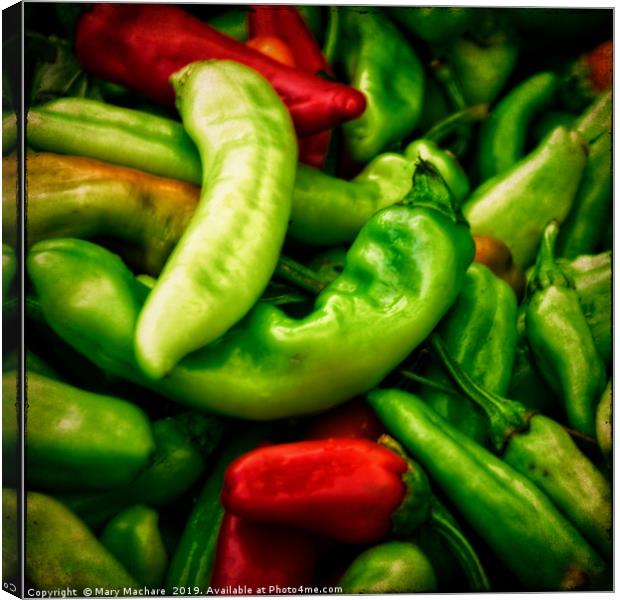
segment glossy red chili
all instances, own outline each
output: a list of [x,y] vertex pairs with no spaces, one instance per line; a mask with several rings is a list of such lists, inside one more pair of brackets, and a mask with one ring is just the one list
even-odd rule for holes
[[102,78],[123,84],[169,106],[174,105],[174,92],[169,80],[170,75],[195,60],[222,59],[237,61],[256,70],[269,80],[289,109],[299,135],[311,135],[331,128],[347,120],[355,118],[364,111],[366,102],[362,93],[345,85],[325,80],[296,68],[284,65],[225,35],[176,6],[163,4],[101,3],[82,15],[76,29],[76,54],[85,69]]
[[408,490],[402,478],[407,470],[407,462],[395,453],[371,441],[359,439],[326,439],[275,445],[254,450],[240,457],[230,464],[226,472],[222,494],[222,503],[227,510],[241,517],[257,522],[282,524],[301,528],[332,539],[348,543],[371,543],[384,539],[391,532],[393,515],[401,506]]

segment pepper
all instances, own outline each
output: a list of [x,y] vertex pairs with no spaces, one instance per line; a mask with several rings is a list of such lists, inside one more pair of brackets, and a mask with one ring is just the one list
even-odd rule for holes
[[244,595],[260,593],[275,594],[286,593],[292,589],[297,590],[301,586],[308,586],[312,584],[318,556],[316,539],[305,532],[291,528],[253,523],[226,512],[219,531],[214,567],[209,586],[212,592],[219,595]]
[[484,389],[464,372],[446,349],[439,335],[432,335],[431,344],[451,378],[468,398],[484,410],[490,425],[494,450],[510,465],[542,489],[554,503],[580,531],[607,559],[611,558],[612,544],[612,498],[610,485],[588,458],[580,451],[564,428],[548,417],[534,413],[521,404]]
[[295,68],[285,66],[225,35],[173,5],[103,4],[96,5],[81,17],[77,26],[75,39],[77,56],[85,69],[102,78],[126,85],[168,106],[173,106],[174,96],[169,77],[176,71],[195,61],[209,59],[233,60],[256,70],[266,77],[288,107],[299,135],[311,135],[333,127],[348,119],[358,117],[365,109],[365,100],[362,93],[344,85],[324,80]]
[[573,284],[562,269],[556,265],[554,255],[555,244],[559,231],[559,224],[553,220],[546,227],[534,271],[528,283],[526,322],[527,336],[542,374],[549,385],[561,396],[568,423],[583,434],[595,437],[595,403],[600,396],[606,383],[605,368],[599,356]]
[[588,139],[588,158],[574,204],[562,228],[558,242],[558,255],[571,258],[597,251],[603,238],[605,224],[612,219],[612,98],[610,90],[589,107],[576,123],[575,130]]
[[613,442],[612,441],[612,391],[611,380],[609,380],[605,389],[599,401],[596,413],[596,439],[606,464],[609,465],[611,462]]
[[525,288],[525,275],[522,270],[518,266],[514,264],[510,250],[502,241],[490,236],[477,235],[473,236],[476,247],[476,252],[474,261],[485,265],[498,277],[508,283],[516,294],[518,301],[522,298]]
[[536,116],[552,104],[556,95],[558,76],[551,72],[540,72],[522,81],[500,100],[490,113],[489,117],[482,125],[479,135],[477,151],[477,165],[480,181],[485,181],[509,169],[523,157],[529,125]]
[[[31,248],[27,259],[28,272],[48,323],[59,336],[106,371],[151,388],[174,400],[204,410],[245,418],[262,420],[313,413],[335,406],[376,385],[428,335],[454,301],[463,284],[465,271],[473,256],[473,242],[465,225],[456,217],[449,191],[430,167],[419,164],[406,206],[391,206],[379,212],[368,221],[349,250],[343,273],[317,297],[314,311],[298,320],[287,316],[276,307],[258,303],[240,324],[215,343],[185,358],[165,379],[155,382],[143,377],[137,367],[130,347],[140,303],[137,290],[140,285],[118,258],[104,249],[84,241],[58,239],[41,242]],[[94,286],[98,293],[85,298],[84,290]],[[376,355],[377,344],[381,344],[382,354]],[[330,373],[330,377],[316,376],[321,373]]]
[[[75,490],[104,490],[127,484],[148,464],[154,450],[154,442],[148,417],[136,406],[121,399],[90,393],[30,371],[27,378],[28,390],[28,420],[26,454],[28,486],[38,489],[62,491]],[[9,393],[16,388],[17,373],[3,373],[3,396],[7,397],[3,405],[4,422],[3,439],[3,450],[8,453],[14,452],[17,444],[17,423],[10,419],[13,408]]]
[[405,460],[390,450],[368,440],[334,438],[280,444],[258,448],[233,461],[226,470],[221,498],[224,508],[231,513],[254,522],[278,524],[299,528],[345,543],[371,543],[383,540],[392,531],[402,534],[414,530],[428,518],[430,507],[430,488],[423,472],[409,468]]
[[[56,590],[69,588],[80,590],[100,588],[105,589],[133,588],[138,591],[139,585],[127,572],[124,568],[100,543],[89,529],[69,510],[53,498],[30,490],[25,497],[25,546],[28,550],[25,554],[25,577],[32,587],[39,590]],[[15,513],[17,501],[15,490],[3,489],[3,514],[6,507]],[[4,549],[17,557],[19,548],[9,547]]]
[[135,479],[126,486],[103,493],[78,493],[57,495],[61,500],[93,529],[98,529],[118,513],[133,505],[144,504],[153,507],[160,507],[169,505],[192,487],[205,470],[209,456],[215,451],[227,426],[219,419],[214,417],[206,417],[192,413],[182,413],[178,415],[157,420],[151,425],[155,442],[155,450],[152,461]]
[[400,593],[437,592],[437,578],[432,564],[428,557],[419,546],[411,542],[391,541],[369,548],[356,557],[338,583],[344,594],[377,594]]
[[420,461],[431,477],[463,516],[502,561],[516,576],[521,584],[528,590],[553,590],[578,589],[588,586],[593,589],[606,589],[610,584],[602,579],[606,565],[572,525],[561,515],[544,493],[511,467],[454,428],[416,396],[396,389],[378,389],[368,393],[368,400],[388,429],[412,454],[413,458]]
[[411,47],[395,25],[379,9],[372,7],[337,7],[340,30],[337,50],[332,64],[343,68],[352,86],[365,94],[367,101],[366,109],[361,116],[343,125],[344,138],[348,152],[354,161],[364,163],[405,138],[414,130],[422,115],[425,83],[425,74],[422,64]]
[[[251,69],[233,62],[213,61],[193,63],[172,77],[184,126],[197,145],[203,168],[203,180],[199,204],[188,226],[173,251],[140,313],[135,332],[135,350],[138,364],[148,377],[160,378],[169,373],[182,357],[219,337],[243,316],[260,296],[274,270],[283,242],[289,218],[296,163],[294,132],[284,107],[266,81]],[[219,92],[215,95],[211,92],[214,86]],[[183,318],[171,318],[177,313]]]
[[[483,265],[474,263],[468,269],[464,286],[454,305],[440,323],[436,330],[446,341],[447,351],[467,374],[483,387],[503,395],[508,389],[516,352],[517,330],[516,326],[517,308],[515,296],[507,285]],[[482,444],[488,443],[488,425],[482,411],[460,396],[426,386],[421,397],[455,428]],[[423,376],[456,392],[439,364],[433,361],[422,372]]]
[[460,35],[469,28],[475,17],[475,10],[463,7],[406,7],[400,8],[390,7],[386,9],[387,15],[393,18],[412,35],[429,43],[441,43],[449,41]]
[[534,123],[532,127],[532,136],[535,143],[539,143],[554,129],[559,126],[563,126],[569,129],[573,128],[577,115],[575,113],[563,110],[548,110],[541,115]]
[[[250,38],[256,39],[263,36],[272,36],[283,41],[290,50],[294,65],[304,71],[313,75],[328,76],[333,79],[334,75],[311,31],[295,6],[271,6],[255,5],[249,13],[248,23]],[[320,169],[324,164],[330,140],[330,131],[325,131],[312,136],[299,139],[299,161]]]
[[580,134],[558,127],[532,151],[509,169],[486,181],[473,192],[463,206],[463,213],[475,235],[489,235],[503,241],[511,251],[515,264],[523,269],[533,261],[545,226],[551,219],[564,220],[572,207],[586,162],[586,148]]
[[230,6],[226,11],[208,19],[209,25],[223,34],[228,36],[238,41],[243,42],[247,41],[249,36],[248,27],[248,17],[249,8],[241,6]]
[[160,586],[163,580],[167,564],[167,555],[158,525],[159,516],[156,510],[143,505],[134,505],[124,510],[117,515],[107,524],[100,537],[101,542],[119,561],[136,580],[139,584],[148,588],[156,588]]
[[225,470],[233,460],[266,439],[269,433],[269,425],[256,426],[241,425],[233,432],[208,477],[192,509],[170,562],[165,585],[167,593],[171,595],[179,591],[196,594],[205,593],[207,585],[211,580],[216,551],[217,540],[224,515],[224,510],[220,502],[220,495],[223,484]]
[[305,429],[303,439],[355,438],[375,441],[386,431],[378,420],[374,413],[362,399],[357,399],[341,405],[311,418]]

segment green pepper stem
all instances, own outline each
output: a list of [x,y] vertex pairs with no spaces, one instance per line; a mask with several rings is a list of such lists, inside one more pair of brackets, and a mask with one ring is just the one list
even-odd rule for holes
[[422,137],[439,144],[462,125],[470,124],[482,121],[488,116],[489,104],[478,104],[451,114],[442,120],[433,125]]
[[430,524],[447,543],[456,559],[463,570],[469,586],[472,592],[483,592],[491,590],[490,582],[482,564],[476,552],[469,542],[448,510],[434,495],[431,504]]
[[456,396],[460,396],[460,394],[454,389],[417,374],[413,372],[407,370],[401,369],[400,372],[401,375],[410,380],[441,392]]
[[329,8],[329,13],[328,22],[323,49],[323,53],[328,64],[333,65],[338,51],[338,41],[340,37],[340,16],[338,8],[339,7],[333,6]]
[[429,337],[430,346],[459,389],[485,412],[490,423],[492,441],[498,453],[502,454],[511,436],[528,429],[531,412],[520,403],[504,398],[481,387],[469,376],[447,352],[439,335],[435,333]]
[[529,298],[538,290],[547,288],[552,286],[567,287],[574,287],[573,283],[565,271],[556,263],[555,256],[555,246],[558,236],[560,228],[558,220],[552,220],[547,225],[544,232],[533,273],[529,280],[527,294]]
[[288,257],[281,255],[279,259],[275,270],[275,274],[283,279],[296,285],[300,288],[316,295],[320,294],[327,286],[327,282],[322,281],[317,273]]

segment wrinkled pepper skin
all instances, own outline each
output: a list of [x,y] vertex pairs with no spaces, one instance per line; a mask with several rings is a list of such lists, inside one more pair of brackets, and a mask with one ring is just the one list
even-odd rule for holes
[[69,98],[58,99],[32,108],[27,113],[28,146],[33,149],[71,155],[82,156],[137,169],[153,174],[198,184],[201,183],[201,162],[194,143],[180,123],[168,118],[87,98]]
[[[473,263],[468,269],[464,286],[454,305],[440,323],[437,330],[445,341],[447,350],[464,371],[483,387],[501,394],[508,390],[515,357],[517,337],[517,308],[515,296],[506,283],[498,278],[484,265]],[[424,388],[422,396],[426,402],[454,427],[483,445],[488,442],[488,426],[484,414],[470,402],[461,396],[451,394],[430,388]],[[440,365],[434,363],[424,372],[424,376],[443,385],[451,386],[451,380]]]
[[[159,274],[172,249],[184,232],[194,213],[199,199],[199,187],[86,158],[46,153],[29,153],[27,157],[28,167],[26,171],[26,206],[28,225],[27,241],[29,245],[51,237],[105,237],[129,244],[128,254],[135,269],[154,275]],[[5,167],[11,167],[3,161],[3,236],[12,243],[16,243],[17,230],[6,217],[12,208],[9,200],[12,184],[15,180]]]
[[427,556],[419,546],[410,542],[393,541],[375,546],[361,553],[349,566],[339,582],[343,594],[375,594],[437,592],[437,578],[432,564]]
[[195,61],[214,59],[236,61],[254,69],[266,77],[288,107],[299,135],[311,135],[339,125],[343,121],[357,117],[365,110],[365,99],[362,93],[344,85],[327,81],[292,67],[285,66],[225,35],[173,5],[106,4],[102,2],[83,15],[76,28],[76,54],[85,69],[102,78],[124,84],[168,106],[174,106],[174,94],[169,79],[173,73]]
[[[150,462],[155,446],[150,423],[144,412],[135,405],[121,399],[90,393],[30,371],[27,378],[28,394],[28,407],[26,439],[26,457],[28,486],[35,489],[60,491],[81,490],[104,490],[128,484]],[[14,408],[9,395],[16,386],[17,373],[13,372],[3,374],[3,396],[7,397],[3,405],[4,424],[3,439],[4,452],[11,453],[17,445],[17,429],[10,417]]]
[[422,114],[425,84],[425,76],[423,65],[396,26],[379,9],[371,7],[338,7],[342,38],[338,42],[339,51],[335,62],[342,65],[351,85],[363,92],[367,100],[367,105],[363,115],[343,125],[346,146],[353,161],[365,163],[391,145],[402,140],[414,130]]
[[418,397],[396,389],[378,389],[368,394],[369,402],[388,429],[426,469],[430,477],[444,492],[463,516],[518,579],[525,589],[532,590],[606,589],[610,583],[603,580],[606,565],[600,557],[553,505],[546,495],[511,467],[451,426]]
[[226,510],[238,516],[255,522],[288,525],[345,543],[375,543],[386,538],[397,524],[393,520],[398,512],[411,521],[406,525],[414,530],[428,518],[429,482],[416,480],[415,486],[409,489],[405,482],[408,469],[406,461],[394,452],[368,440],[332,438],[273,445],[255,449],[232,462],[226,471],[221,499]]
[[485,181],[509,169],[523,156],[529,125],[536,116],[550,106],[555,99],[558,78],[556,74],[551,72],[541,72],[529,77],[516,86],[498,102],[481,128],[479,136],[477,159],[478,173],[481,181]]
[[603,112],[597,124],[601,130],[599,134],[588,142],[588,158],[581,182],[572,208],[562,227],[558,241],[558,255],[571,259],[583,254],[597,252],[604,237],[605,225],[613,219],[612,200],[612,163],[613,159],[612,138],[612,91],[603,95],[577,122],[575,130],[583,135],[590,134],[594,128],[590,115],[599,111]]
[[237,429],[228,441],[208,477],[192,509],[170,562],[165,585],[168,594],[173,595],[175,588],[198,589],[202,594],[211,578],[215,559],[218,536],[225,512],[220,501],[220,496],[223,485],[225,470],[234,459],[255,447],[259,443],[267,439],[269,435],[269,426],[252,426]]
[[[100,247],[81,240],[47,240],[32,247],[27,262],[29,276],[40,299],[45,318],[59,336],[106,371],[155,389],[162,395],[202,410],[249,419],[263,420],[314,413],[333,407],[376,385],[429,334],[454,301],[463,284],[465,272],[473,257],[473,242],[466,226],[450,216],[450,199],[436,197],[423,184],[424,191],[419,205],[388,207],[371,217],[348,252],[343,273],[317,297],[314,311],[301,319],[290,318],[276,307],[263,304],[256,305],[242,323],[216,342],[185,358],[166,378],[155,383],[143,377],[136,365],[131,346],[140,303],[139,283],[117,257]],[[92,286],[98,292],[86,303],[83,290]],[[429,176],[418,170],[420,181]],[[375,353],[379,343],[383,352]]]
[[214,565],[210,586],[216,594],[231,595],[231,588],[238,586],[251,594],[263,587],[268,593],[279,593],[275,587],[282,588],[298,587],[312,584],[318,558],[317,543],[313,536],[303,531],[293,528],[255,523],[226,513],[220,528]]
[[128,485],[103,493],[77,493],[57,496],[91,528],[98,529],[116,514],[132,505],[143,504],[153,507],[167,506],[193,486],[205,470],[207,460],[219,443],[225,428],[220,419],[213,417],[206,417],[192,413],[182,413],[174,417],[168,417],[155,421],[152,425],[153,435],[156,445],[152,463]]
[[309,167],[298,164],[288,236],[309,245],[334,245],[352,241],[371,216],[383,208],[402,201],[411,188],[411,182],[415,168],[412,161],[393,153],[384,153],[370,161],[359,174],[350,181],[331,176]]
[[572,282],[555,262],[554,248],[560,226],[554,221],[546,228],[534,272],[528,285],[526,320],[527,337],[543,376],[549,385],[561,396],[567,420],[570,426],[591,437],[595,437],[595,409],[606,382],[605,367],[596,349],[591,332],[582,310],[577,293]]
[[163,580],[167,564],[167,555],[158,525],[159,516],[156,510],[143,505],[135,505],[126,509],[117,515],[107,524],[100,537],[101,542],[119,561],[126,569],[141,585],[153,588],[159,587]]
[[458,7],[410,7],[402,8],[390,7],[385,10],[388,15],[393,18],[406,30],[414,36],[430,43],[440,43],[449,41],[462,34],[470,25],[475,15],[475,11],[470,8]]
[[195,213],[174,249],[141,311],[135,332],[135,350],[138,363],[147,377],[162,378],[186,355],[219,337],[246,314],[266,287],[276,265],[288,224],[297,159],[295,135],[288,113],[267,81],[249,68],[233,62],[213,61],[193,63],[171,77],[184,127],[197,145],[201,158],[203,177],[200,200]]
[[[86,588],[116,589],[125,587],[137,589],[140,587],[113,555],[109,553],[88,528],[68,509],[52,497],[35,492],[28,492],[25,501],[26,506],[25,543],[27,549],[25,564],[25,576],[34,588],[41,590],[55,590],[75,587],[81,593]],[[15,490],[3,489],[3,504],[16,506]],[[17,547],[13,550],[17,555]]]
[[560,127],[554,130],[539,146],[508,170],[485,182],[473,192],[463,206],[463,213],[475,235],[488,235],[498,238],[509,247],[516,265],[524,269],[534,260],[544,228],[550,219],[564,220],[572,207],[586,162],[587,151],[582,138],[579,134]]

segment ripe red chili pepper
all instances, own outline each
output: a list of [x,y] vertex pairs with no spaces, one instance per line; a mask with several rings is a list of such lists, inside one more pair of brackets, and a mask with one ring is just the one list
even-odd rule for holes
[[307,439],[351,438],[375,441],[387,431],[367,403],[361,400],[353,400],[316,416],[310,420],[304,436]]
[[390,450],[368,440],[356,439],[326,439],[275,445],[254,450],[238,458],[227,468],[222,493],[222,502],[226,510],[251,521],[287,525],[304,529],[335,540],[347,543],[373,543],[386,538],[393,528],[410,531],[424,521],[428,515],[428,485],[424,474],[416,473],[413,482],[405,460]]
[[[296,66],[309,74],[334,76],[333,70],[327,62],[320,47],[314,38],[312,33],[299,13],[294,6],[279,6],[255,5],[248,14],[248,26],[250,38],[266,36],[274,36],[284,41],[293,56]],[[330,131],[325,131],[312,136],[299,139],[299,161],[320,169],[324,164],[330,141]]]
[[76,53],[84,68],[100,77],[126,85],[166,105],[174,105],[174,93],[169,80],[170,75],[191,62],[209,59],[227,59],[242,63],[256,70],[268,79],[288,107],[299,135],[311,135],[331,128],[342,122],[359,116],[364,110],[366,102],[363,93],[342,84],[327,81],[298,69],[284,65],[225,35],[176,6],[161,4],[151,5],[127,3],[104,4],[97,4],[80,18],[76,31]]
[[613,42],[609,40],[601,43],[585,55],[585,60],[589,66],[591,82],[596,90],[601,91],[611,88],[613,72]]
[[215,593],[226,595],[241,594],[245,595],[260,593],[259,588],[266,588],[262,593],[277,594],[278,589],[310,585],[313,581],[318,554],[316,540],[306,532],[287,527],[253,523],[226,512],[219,532],[214,567],[210,585]]

